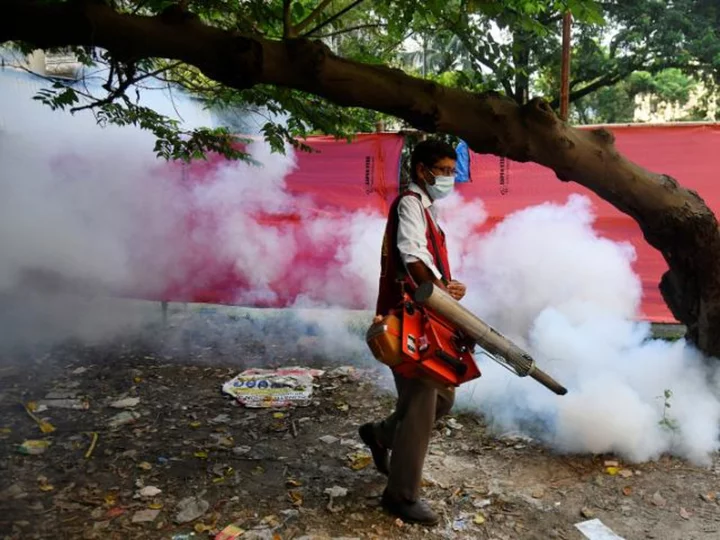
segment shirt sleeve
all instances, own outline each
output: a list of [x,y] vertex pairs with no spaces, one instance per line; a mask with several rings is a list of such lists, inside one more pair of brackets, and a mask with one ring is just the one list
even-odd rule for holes
[[426,229],[427,225],[425,212],[421,201],[411,196],[406,196],[401,199],[398,205],[398,217],[397,246],[402,260],[407,269],[408,263],[421,261],[427,266],[437,279],[441,279],[442,275],[436,266],[432,256],[427,247]]

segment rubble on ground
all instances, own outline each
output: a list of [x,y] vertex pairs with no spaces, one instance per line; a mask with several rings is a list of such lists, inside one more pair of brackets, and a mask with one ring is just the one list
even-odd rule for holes
[[[222,386],[250,367],[233,363],[194,362],[121,348],[120,352],[81,349],[65,356],[59,351],[55,365],[30,363],[0,373],[0,538],[66,537],[70,538],[267,539],[415,538],[574,539],[583,531],[609,530],[623,538],[710,539],[720,536],[720,465],[706,470],[666,456],[647,464],[626,464],[615,456],[558,456],[523,435],[492,435],[479,417],[455,414],[440,423],[430,446],[423,492],[443,517],[440,526],[428,531],[385,514],[378,505],[385,479],[374,470],[371,457],[356,435],[358,425],[389,413],[393,402],[382,366],[313,365],[311,388],[295,406],[255,407],[223,394]],[[278,359],[267,369],[303,365],[299,359]]]

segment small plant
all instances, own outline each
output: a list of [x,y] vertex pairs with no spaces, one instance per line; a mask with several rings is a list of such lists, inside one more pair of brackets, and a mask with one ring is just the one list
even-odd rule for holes
[[658,424],[662,427],[672,432],[676,432],[679,428],[678,422],[668,414],[671,407],[671,399],[673,394],[670,389],[665,389],[663,396],[659,396],[658,399],[664,399],[662,417]]

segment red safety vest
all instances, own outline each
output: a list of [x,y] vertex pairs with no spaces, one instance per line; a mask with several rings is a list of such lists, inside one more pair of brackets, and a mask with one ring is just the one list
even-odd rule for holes
[[[379,283],[379,291],[376,309],[376,315],[386,315],[403,301],[403,293],[406,286],[413,287],[413,283],[406,270],[397,247],[398,217],[398,206],[402,197],[409,195],[421,199],[420,195],[412,191],[405,191],[396,198],[390,208],[381,250],[381,273]],[[450,268],[444,232],[434,223],[428,208],[424,209],[427,223],[426,232],[427,246],[436,266],[440,271],[447,282],[451,280]]]

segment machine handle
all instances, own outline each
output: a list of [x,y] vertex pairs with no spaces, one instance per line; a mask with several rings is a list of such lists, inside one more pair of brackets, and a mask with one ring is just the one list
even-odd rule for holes
[[435,353],[436,356],[447,363],[451,366],[459,376],[464,376],[467,371],[467,365],[461,361],[442,350],[438,348]]

